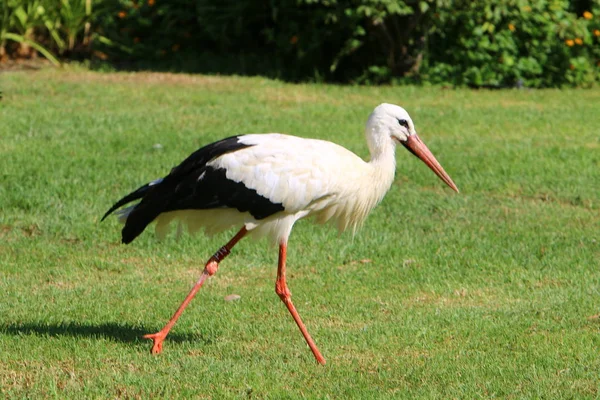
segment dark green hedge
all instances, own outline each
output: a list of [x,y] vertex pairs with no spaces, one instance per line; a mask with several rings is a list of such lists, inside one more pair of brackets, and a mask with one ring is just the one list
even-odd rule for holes
[[[309,80],[357,83],[411,82],[491,87],[525,86],[530,87],[587,86],[598,80],[600,75],[600,0],[542,0],[532,1],[510,0],[404,0],[285,0],[279,1],[219,0],[102,0],[93,2],[93,9],[87,10],[92,0],[5,0],[3,13],[11,15],[20,7],[35,15],[35,3],[46,9],[31,33],[17,23],[18,17],[3,18],[3,31],[13,31],[66,58],[85,57],[119,67],[267,75],[287,80]],[[21,52],[24,41],[18,46],[6,47],[9,53]],[[74,22],[64,10],[66,4],[75,11]],[[50,23],[42,20],[53,15]],[[56,43],[62,36],[63,46]]]

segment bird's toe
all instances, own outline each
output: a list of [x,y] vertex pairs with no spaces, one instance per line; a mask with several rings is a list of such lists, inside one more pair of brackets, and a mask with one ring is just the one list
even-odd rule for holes
[[143,338],[153,340],[153,346],[151,350],[152,355],[153,354],[158,354],[162,352],[162,345],[166,335],[162,334],[162,332],[156,332],[158,333],[144,335]]

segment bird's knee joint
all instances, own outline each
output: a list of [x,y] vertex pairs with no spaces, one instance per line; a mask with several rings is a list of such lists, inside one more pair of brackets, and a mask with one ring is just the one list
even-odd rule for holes
[[287,286],[287,285],[277,282],[275,286],[275,291],[280,298],[285,301],[286,300],[291,298],[291,292]]
[[217,272],[218,268],[218,264],[216,261],[212,260],[206,264],[204,271],[210,276],[214,275]]

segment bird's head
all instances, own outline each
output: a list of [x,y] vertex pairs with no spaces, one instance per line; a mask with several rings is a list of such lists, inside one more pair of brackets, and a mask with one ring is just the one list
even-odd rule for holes
[[431,169],[435,172],[438,177],[446,183],[449,187],[458,192],[458,189],[452,180],[417,134],[413,121],[406,110],[399,106],[391,104],[383,103],[374,109],[367,122],[366,129],[366,133],[368,145],[372,154],[376,154],[389,147],[395,147],[398,143],[402,145],[414,155],[420,159]]

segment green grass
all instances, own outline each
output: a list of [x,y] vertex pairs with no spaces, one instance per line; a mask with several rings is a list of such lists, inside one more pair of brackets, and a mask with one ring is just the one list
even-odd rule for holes
[[[0,74],[0,218],[0,391],[5,398],[390,398],[598,398],[600,388],[600,90],[488,91],[444,90],[439,88],[385,87],[369,88],[286,84],[265,79],[148,74],[108,74],[53,70],[30,73]],[[120,227],[115,218],[101,224],[98,220],[114,200],[143,183],[160,176],[201,145],[231,134],[274,131],[333,140],[366,157],[363,127],[370,110],[383,101],[401,104],[410,112],[420,134],[462,191],[456,196],[419,161],[399,148],[397,178],[391,190],[355,237],[304,221],[297,224],[289,242],[288,272],[295,303],[329,364],[318,366],[287,311],[274,292],[277,252],[265,242],[242,241],[188,308],[165,343],[164,353],[151,357],[149,342],[139,338],[163,326],[199,275],[206,260],[231,234],[206,239],[203,235],[157,242],[150,229],[130,246],[119,245]],[[238,302],[223,301],[231,292],[242,296]]]

